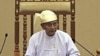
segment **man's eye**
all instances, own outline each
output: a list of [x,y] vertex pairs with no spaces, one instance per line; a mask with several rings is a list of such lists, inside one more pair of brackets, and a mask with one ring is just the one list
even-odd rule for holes
[[50,26],[53,24],[49,23],[46,25]]
[[57,23],[53,23],[54,26],[58,24]]

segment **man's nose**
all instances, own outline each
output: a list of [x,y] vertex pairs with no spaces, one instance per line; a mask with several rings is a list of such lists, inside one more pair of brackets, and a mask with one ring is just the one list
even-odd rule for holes
[[51,28],[54,29],[56,27],[52,24],[51,23]]

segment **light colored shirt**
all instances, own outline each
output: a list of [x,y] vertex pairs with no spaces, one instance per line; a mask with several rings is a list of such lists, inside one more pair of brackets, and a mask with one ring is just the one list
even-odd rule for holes
[[73,42],[70,36],[66,33],[62,31],[58,30],[56,32],[54,36],[48,36],[45,32],[45,30],[41,30],[43,31],[38,32],[33,35],[32,36],[29,41],[29,46],[28,44],[27,50],[25,56],[80,56],[79,50],[77,48]]

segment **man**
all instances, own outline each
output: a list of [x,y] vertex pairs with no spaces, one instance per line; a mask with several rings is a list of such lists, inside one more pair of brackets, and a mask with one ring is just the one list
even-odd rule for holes
[[35,14],[35,19],[34,17],[35,21],[40,20],[41,22],[41,26],[43,30],[41,30],[41,31],[34,34],[32,36],[29,41],[29,43],[25,56],[80,56],[80,54],[78,50],[72,40],[70,36],[66,33],[62,31],[58,30],[57,29],[58,26],[57,17],[55,13],[49,10],[44,10],[46,11],[41,12],[41,14]]

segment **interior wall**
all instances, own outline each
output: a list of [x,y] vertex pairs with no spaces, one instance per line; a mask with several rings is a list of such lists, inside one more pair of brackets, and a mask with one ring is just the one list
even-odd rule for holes
[[[76,0],[76,41],[78,41],[80,43],[95,55],[96,55],[96,52],[95,52],[97,48],[100,48],[100,29],[99,31],[100,27],[100,21],[99,23],[100,19],[99,20],[100,16],[100,5],[99,7],[100,3],[100,0]],[[8,37],[7,37],[5,45],[3,50],[1,54],[0,55],[3,56],[14,56],[14,26],[15,18],[14,13],[15,15],[14,11],[15,7],[15,1],[13,0],[0,0],[0,49],[1,49],[3,42],[3,41],[5,37],[5,33],[8,33]],[[80,50],[81,56],[91,56],[91,55],[78,45],[77,44],[76,42],[76,44],[77,46],[79,50]],[[23,31],[21,30],[19,31],[21,32],[20,35],[21,35]],[[22,43],[21,41],[22,41],[21,39],[22,35],[20,38],[20,41]],[[19,27],[22,28],[22,26]],[[18,44],[21,45],[22,45],[22,44]],[[21,22],[20,24],[22,24]],[[20,49],[22,49],[21,47]]]
[[[99,48],[100,48],[100,43],[99,45],[100,41],[100,33],[99,35],[100,31],[99,29],[100,29],[99,23],[100,24],[99,20],[100,21],[99,17],[100,19],[100,5],[99,7],[100,3],[100,0],[79,0],[77,1],[76,2],[76,35],[77,41],[78,41],[83,45],[90,51],[95,55],[96,55],[96,49]],[[92,56],[90,54],[80,47],[79,46],[78,44],[78,46],[80,50],[82,56]]]

